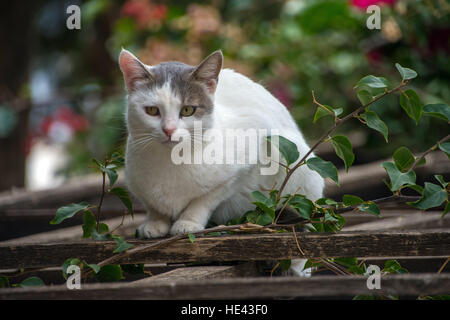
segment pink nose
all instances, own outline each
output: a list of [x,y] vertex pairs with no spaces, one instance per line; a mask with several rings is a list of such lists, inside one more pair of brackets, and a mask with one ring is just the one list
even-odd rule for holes
[[172,127],[170,128],[163,128],[163,130],[167,137],[171,138],[171,136],[176,129],[177,128],[172,128]]

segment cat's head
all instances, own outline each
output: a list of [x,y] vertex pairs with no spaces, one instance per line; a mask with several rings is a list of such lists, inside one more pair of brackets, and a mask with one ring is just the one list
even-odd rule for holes
[[189,132],[193,133],[194,121],[202,121],[203,130],[213,127],[214,96],[223,59],[221,51],[217,51],[211,54],[197,66],[192,66],[177,62],[166,62],[151,67],[140,62],[132,53],[123,49],[119,57],[119,62],[124,78],[128,94],[127,123],[129,134],[137,138],[142,137],[148,137],[162,144],[173,145],[170,141],[173,136],[183,136],[180,132]]

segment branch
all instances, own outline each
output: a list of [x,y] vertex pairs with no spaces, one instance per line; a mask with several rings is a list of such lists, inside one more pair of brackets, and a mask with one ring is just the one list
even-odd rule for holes
[[434,145],[427,150],[418,157],[414,162],[408,172],[412,171],[418,164],[421,160],[425,158],[426,155],[435,150],[439,147],[439,145],[445,142],[450,139],[450,135],[447,135],[447,136],[443,138]]
[[345,122],[351,118],[355,117],[362,111],[377,101],[388,95],[401,89],[409,84],[409,81],[406,81],[394,88],[386,91],[382,94],[375,98],[370,102],[358,108],[343,118],[340,119],[338,118],[335,123],[310,149],[292,169],[289,169],[285,178],[280,187],[279,191],[277,195],[277,202],[281,197],[282,193],[289,179],[293,172],[299,168],[319,145],[323,143],[329,136],[333,132]]

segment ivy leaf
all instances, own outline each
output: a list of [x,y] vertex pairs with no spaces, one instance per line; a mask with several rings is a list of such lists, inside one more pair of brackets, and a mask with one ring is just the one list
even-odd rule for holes
[[395,65],[400,74],[402,78],[402,80],[409,80],[417,77],[417,72],[409,68],[402,67],[399,63],[396,63]]
[[372,201],[367,201],[359,206],[358,209],[361,211],[365,212],[378,216],[380,215],[380,210],[378,206]]
[[256,203],[257,202],[262,203],[269,207],[273,207],[274,205],[274,201],[270,198],[266,197],[262,192],[258,191],[255,191],[251,193],[252,196]]
[[450,107],[446,104],[437,103],[439,104],[427,104],[427,105],[423,107],[423,111],[424,115],[431,116],[441,119],[448,122],[450,121]]
[[316,123],[316,121],[323,117],[327,116],[334,115],[334,117],[338,117],[343,112],[343,108],[334,108],[327,105],[321,105],[325,108],[319,107],[318,106],[313,119],[313,123]]
[[321,206],[326,205],[333,206],[337,206],[338,204],[335,200],[328,198],[321,198],[316,201],[316,204]]
[[40,277],[32,276],[22,281],[20,284],[16,285],[18,287],[32,287],[41,286],[45,286],[45,284],[42,279],[38,278]]
[[391,191],[396,191],[402,186],[406,184],[415,184],[416,176],[415,172],[413,171],[408,172],[404,173],[399,170],[394,163],[390,162],[386,162],[382,163],[382,165],[383,169],[384,167],[389,176],[391,184],[390,187]]
[[88,264],[86,265],[94,271],[94,273],[98,273],[100,270],[100,266],[99,266],[96,264]]
[[401,274],[408,273],[408,270],[402,267],[401,266],[396,260],[389,260],[385,262],[385,265],[383,270],[382,270],[383,272],[392,273],[396,273]]
[[450,202],[447,202],[446,207],[445,205],[444,211],[441,217],[442,218],[444,218],[446,214],[450,211]]
[[330,178],[334,181],[339,185],[338,180],[338,173],[337,169],[332,162],[328,161],[326,161],[318,157],[314,157],[307,160],[306,163],[309,169],[313,170],[319,173],[319,175],[323,177],[324,178]]
[[273,216],[270,214],[265,212],[262,214],[258,215],[255,221],[256,224],[264,226],[272,223],[273,221]]
[[122,279],[124,279],[121,267],[118,265],[108,265],[101,267],[99,272],[96,275],[97,280],[101,282],[113,282],[118,281]]
[[382,77],[378,77],[371,75],[369,75],[364,77],[357,83],[355,87],[357,88],[366,86],[370,88],[385,88],[389,85],[386,79]]
[[195,235],[191,233],[188,233],[188,237],[191,243],[194,243],[195,239]]
[[132,218],[134,216],[133,207],[133,205],[129,194],[127,190],[121,187],[116,187],[110,190],[109,189],[109,193],[116,195],[122,202],[128,210]]
[[125,241],[122,237],[118,236],[113,236],[114,241],[118,244],[117,245],[113,252],[114,253],[120,253],[125,251],[135,246]]
[[447,154],[448,157],[450,157],[450,142],[445,142],[440,144],[439,145],[439,149]]
[[362,198],[361,198],[357,196],[351,195],[346,195],[348,194],[344,195],[343,196],[342,203],[343,201],[344,206],[353,206],[358,205],[365,202],[364,201]]
[[83,214],[83,223],[82,227],[83,233],[83,238],[87,238],[91,237],[93,231],[95,230],[96,226],[96,220],[93,214],[90,210],[86,210]]
[[57,210],[55,218],[51,221],[50,220],[50,224],[58,224],[67,219],[72,217],[77,213],[81,211],[86,210],[90,205],[86,202],[82,202],[77,204],[73,203],[62,207]]
[[110,183],[110,187],[112,187],[117,180],[118,178],[118,174],[116,170],[115,171],[116,166],[115,164],[111,164],[107,166],[102,170],[107,174]]
[[281,270],[288,271],[291,265],[291,260],[289,259],[285,260],[279,260],[279,266],[283,269]]
[[297,212],[299,212],[300,216],[305,219],[310,219],[312,213],[315,207],[313,202],[302,195],[296,195],[289,200],[289,205],[294,208],[295,208]]
[[357,96],[363,106],[368,104],[369,103],[373,100],[373,95],[367,90],[363,89],[358,91]]
[[434,175],[434,176],[442,186],[444,188],[446,188],[448,184],[448,182],[445,182],[445,181],[442,175]]
[[119,153],[118,152],[114,152],[111,156],[111,163],[115,164],[118,167],[120,167],[124,165],[125,164],[125,160],[123,156]]
[[422,210],[426,210],[431,208],[440,206],[443,202],[447,200],[447,194],[446,190],[439,186],[433,183],[425,182],[425,187],[423,191],[423,195],[422,198],[415,202],[408,202],[408,204],[414,207]]
[[388,128],[387,126],[379,117],[374,111],[368,111],[360,115],[360,116],[366,123],[368,127],[377,131],[381,133],[385,139],[387,144],[388,140]]
[[145,273],[144,270],[144,264],[122,264],[121,267],[123,271],[129,274],[134,275],[141,275]]
[[337,155],[344,161],[345,166],[347,173],[349,168],[353,163],[355,158],[353,151],[352,146],[352,145],[348,138],[342,135],[338,135],[331,138],[333,146]]
[[[299,157],[299,152],[297,148],[296,144],[287,139],[282,136],[270,136],[266,138],[270,143],[274,142],[272,141],[273,137],[278,137],[278,142],[275,142],[275,144],[286,161],[288,166],[295,162]],[[275,141],[277,140],[276,138]]]
[[400,171],[404,172],[408,170],[414,162],[415,161],[415,157],[414,156],[408,148],[404,147],[400,147],[394,152],[393,157],[395,164]]
[[415,91],[411,89],[408,89],[400,94],[400,96],[399,101],[401,106],[405,111],[408,115],[408,116],[414,120],[415,120],[416,124],[417,125],[422,115],[423,110],[421,102],[419,97]]
[[6,276],[0,276],[0,288],[6,288],[10,287],[10,283],[8,277]]

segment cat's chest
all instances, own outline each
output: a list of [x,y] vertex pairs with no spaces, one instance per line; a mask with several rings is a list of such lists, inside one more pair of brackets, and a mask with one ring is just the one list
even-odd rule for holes
[[227,178],[217,168],[200,165],[177,165],[162,155],[154,154],[141,155],[137,154],[127,153],[126,169],[127,181],[129,187],[133,194],[150,207],[155,209],[164,214],[172,216],[176,216],[188,205],[190,201],[205,194]]

